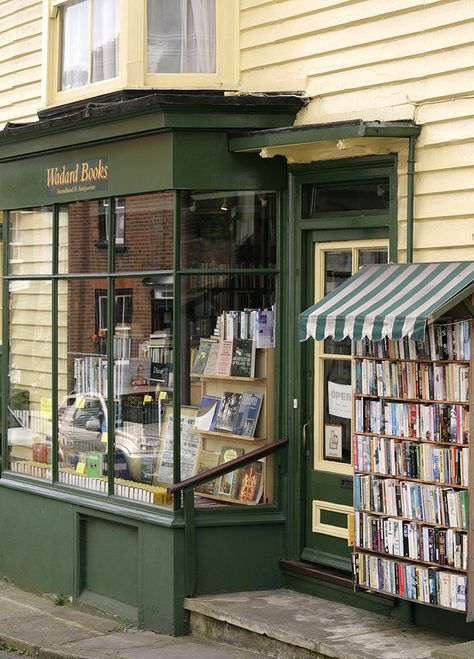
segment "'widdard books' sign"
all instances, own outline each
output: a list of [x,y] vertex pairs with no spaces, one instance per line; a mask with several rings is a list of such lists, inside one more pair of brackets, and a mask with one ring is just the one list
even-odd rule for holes
[[46,173],[46,184],[48,196],[55,196],[65,194],[89,193],[108,189],[109,169],[108,158],[104,157],[65,163],[60,165],[47,168]]

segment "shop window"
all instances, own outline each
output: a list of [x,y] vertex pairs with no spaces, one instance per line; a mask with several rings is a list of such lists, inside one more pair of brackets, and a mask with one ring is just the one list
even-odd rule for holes
[[[101,200],[99,203],[98,224],[99,230],[99,237],[98,246],[107,246],[109,238],[108,230],[110,215],[110,204],[109,200]],[[122,197],[115,199],[115,246],[124,246],[125,242],[125,201]]]
[[126,0],[43,0],[47,17],[46,62],[45,106],[55,105],[129,88],[180,89],[235,89],[238,81],[239,0],[150,0],[130,3]]
[[83,86],[93,82],[99,82],[113,78],[118,75],[119,63],[119,0],[79,0],[65,3],[60,9],[61,36],[60,41],[60,69],[59,90],[67,90]]

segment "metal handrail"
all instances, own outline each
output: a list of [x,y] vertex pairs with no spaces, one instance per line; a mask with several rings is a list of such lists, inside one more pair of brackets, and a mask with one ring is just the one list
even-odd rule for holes
[[284,447],[288,444],[288,439],[284,438],[258,448],[243,455],[212,468],[206,471],[174,484],[167,488],[167,492],[171,494],[175,494],[181,491],[187,490],[226,474],[266,456]]

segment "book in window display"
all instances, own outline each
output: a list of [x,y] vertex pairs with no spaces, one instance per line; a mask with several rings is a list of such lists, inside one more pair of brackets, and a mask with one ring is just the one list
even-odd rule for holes
[[230,372],[230,376],[235,377],[244,377],[253,378],[255,370],[255,341],[248,339],[234,338],[232,342],[232,358]]
[[470,367],[471,324],[467,321],[428,325],[425,341],[416,341],[406,338],[395,341],[388,339],[376,342],[365,339],[355,344],[354,383],[355,389],[353,455],[354,461],[354,528],[355,534],[354,577],[358,586],[419,602],[458,611],[466,611],[467,572],[469,568],[468,533],[469,439],[472,410],[470,406],[472,375]]
[[195,422],[195,428],[199,430],[210,431],[214,431],[216,427],[216,424],[221,402],[221,399],[215,396],[207,395],[203,395],[200,402]]
[[217,431],[227,433],[233,433],[237,420],[242,394],[237,392],[224,392],[220,406],[215,427]]
[[237,435],[249,437],[254,437],[256,430],[262,404],[263,400],[263,393],[244,392],[241,396],[235,424],[232,432]]

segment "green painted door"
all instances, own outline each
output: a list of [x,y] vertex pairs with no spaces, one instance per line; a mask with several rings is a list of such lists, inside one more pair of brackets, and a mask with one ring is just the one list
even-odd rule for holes
[[[307,402],[309,420],[303,429],[306,443],[306,493],[305,544],[302,559],[349,571],[351,548],[349,544],[348,522],[352,514],[352,416],[351,375],[352,367],[350,338],[338,343],[328,337],[323,341],[314,343],[312,359],[307,365],[312,375],[312,397]],[[383,239],[368,239],[347,241],[311,242],[314,291],[313,303],[333,291],[362,266],[367,264],[387,262],[387,241]]]
[[[308,341],[301,345],[301,407],[300,411],[302,451],[302,518],[300,559],[320,565],[350,572],[352,547],[348,543],[350,535],[348,525],[352,516],[353,488],[352,448],[351,343],[349,339],[339,343],[329,338],[322,342]],[[302,266],[301,277],[301,310],[310,306],[335,289],[363,265],[388,262],[390,234],[393,254],[393,202],[396,198],[390,169],[352,167],[332,165],[328,169],[296,176],[295,201],[298,205],[299,238],[296,242]]]

